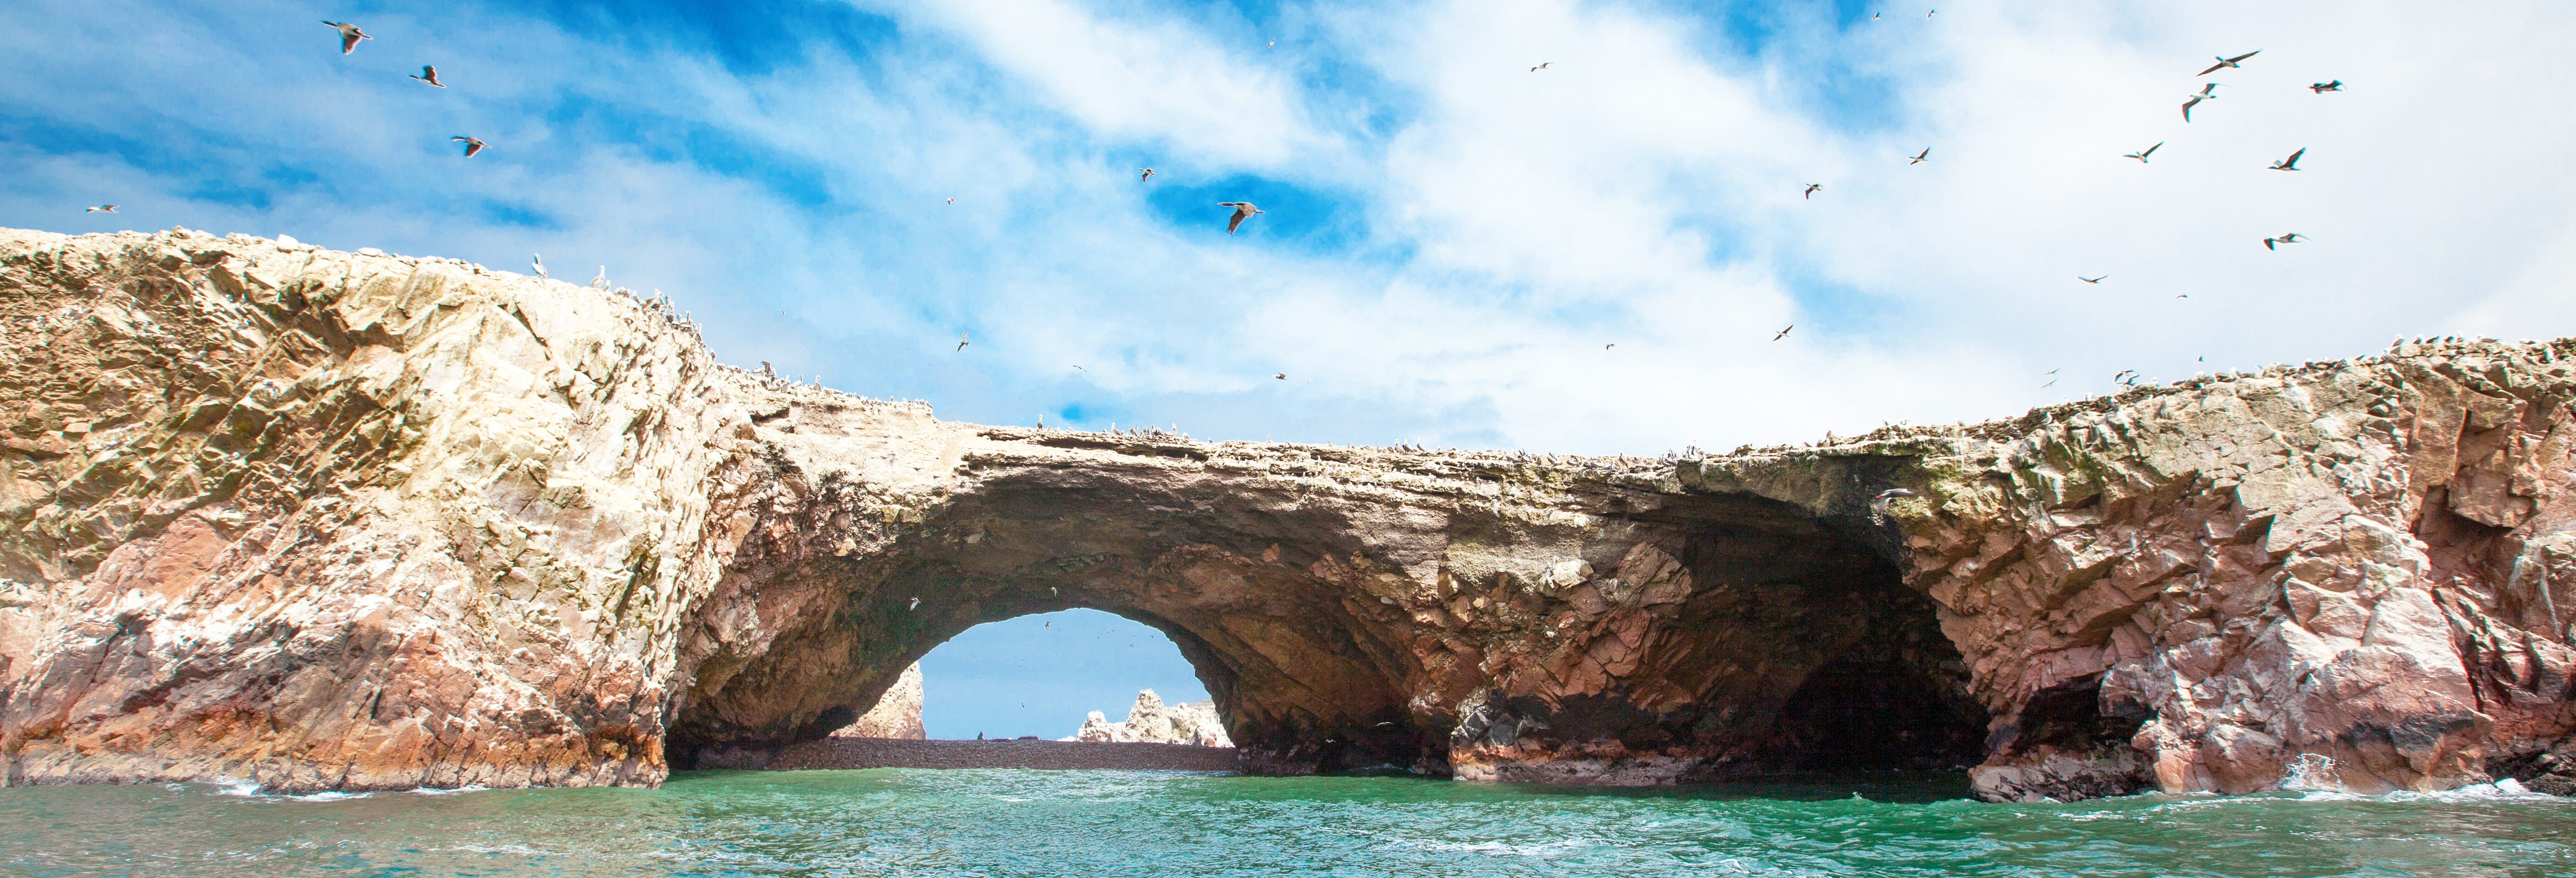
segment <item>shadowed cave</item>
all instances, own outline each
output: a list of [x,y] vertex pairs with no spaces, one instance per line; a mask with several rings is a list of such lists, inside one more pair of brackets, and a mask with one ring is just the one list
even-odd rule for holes
[[[1294,774],[1394,767],[1429,775],[1620,783],[1701,780],[1786,771],[1873,768],[1963,768],[1982,759],[1987,716],[1965,692],[1966,673],[1929,600],[1907,589],[1865,532],[1841,532],[1786,504],[1737,496],[1602,498],[1610,511],[1592,525],[1529,522],[1467,505],[1439,513],[1390,507],[1383,519],[1237,483],[1148,487],[1094,470],[1031,470],[999,475],[956,497],[886,550],[843,557],[807,550],[790,528],[727,575],[772,611],[797,615],[765,649],[718,650],[704,659],[669,734],[673,768],[760,767],[784,745],[824,736],[873,704],[906,665],[975,624],[1078,607],[1112,612],[1162,631],[1181,651],[1215,701],[1247,774]],[[1640,779],[1549,767],[1644,758],[1687,767]],[[1547,573],[1570,557],[1591,565],[1581,582]],[[831,515],[828,495],[810,516]]]

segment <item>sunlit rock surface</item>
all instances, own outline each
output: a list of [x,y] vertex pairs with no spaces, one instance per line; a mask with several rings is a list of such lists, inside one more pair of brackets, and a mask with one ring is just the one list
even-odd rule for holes
[[924,690],[919,662],[915,662],[904,669],[894,684],[881,695],[872,707],[851,724],[832,731],[832,736],[895,739],[927,739],[922,717]]
[[2382,356],[2150,387],[1981,425],[1894,429],[1820,445],[1637,459],[1255,443],[944,423],[922,404],[864,399],[717,365],[678,314],[634,297],[438,259],[343,253],[187,232],[78,237],[0,233],[0,753],[8,783],[248,778],[281,790],[657,783],[672,766],[761,766],[782,748],[847,727],[931,647],[977,623],[1074,607],[1097,607],[1158,627],[1194,662],[1247,772],[1292,773],[1388,765],[1468,779],[1655,784],[1803,768],[1972,766],[1980,795],[1999,799],[2271,788],[2289,774],[2363,791],[2446,788],[2500,773],[2564,787],[2569,763],[2570,417],[2572,342],[2405,344]]
[[1135,742],[1181,744],[1210,747],[1234,747],[1224,729],[1213,700],[1167,706],[1152,689],[1141,690],[1126,719],[1111,724],[1101,711],[1091,711],[1072,740],[1087,742]]

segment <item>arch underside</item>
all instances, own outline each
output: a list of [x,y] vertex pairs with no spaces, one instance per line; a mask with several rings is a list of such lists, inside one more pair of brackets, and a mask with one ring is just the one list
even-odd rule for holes
[[[1468,504],[1433,513],[1417,505],[1313,504],[1289,490],[1217,480],[1147,482],[1097,470],[1029,469],[990,474],[882,550],[842,557],[785,543],[727,574],[764,612],[793,615],[761,649],[714,653],[703,662],[669,735],[675,767],[758,766],[782,746],[824,735],[873,702],[909,663],[975,624],[1078,607],[1117,613],[1169,635],[1215,699],[1246,773],[1293,774],[1392,766],[1437,776],[1586,783],[1655,783],[1777,771],[1857,767],[1963,767],[1978,760],[1987,717],[1966,693],[1965,673],[1928,600],[1900,585],[1894,566],[1864,544],[1784,505],[1740,497],[1665,498],[1592,522],[1533,521]],[[806,519],[827,521],[835,512],[819,503]],[[825,529],[808,524],[779,529],[790,536]]]

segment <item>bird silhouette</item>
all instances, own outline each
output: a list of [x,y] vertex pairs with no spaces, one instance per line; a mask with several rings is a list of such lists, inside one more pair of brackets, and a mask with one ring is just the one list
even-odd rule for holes
[[118,205],[110,204],[105,205],[91,206],[85,209],[85,213],[116,213]]
[[2217,63],[2195,75],[2204,76],[2224,68],[2241,68],[2240,62],[2259,54],[2260,50],[2248,53],[2230,58],[2222,56],[2213,56]]
[[2213,90],[2221,84],[2215,83],[2205,83],[2203,90],[2198,93],[2187,96],[2187,100],[2182,106],[2182,116],[2187,123],[2191,121],[2190,114],[2193,107],[2205,100],[2213,100],[2217,97]]
[[532,254],[531,265],[536,274],[541,277],[547,277],[548,273],[542,262],[541,254]]
[[1149,167],[1139,169],[1140,175],[1140,182],[1149,181],[1152,176],[1156,173],[1155,169]]
[[321,22],[333,27],[339,31],[341,37],[344,56],[350,54],[361,40],[373,39],[366,34],[355,24],[326,21]]
[[2148,163],[2153,152],[2160,148],[2163,142],[2159,143],[2139,152],[2126,154],[2122,157],[2137,159],[2143,163]]
[[2085,278],[2079,275],[2077,279],[2089,284],[2098,284],[2107,278],[2107,275],[2093,278]]
[[1616,347],[1616,343],[1611,343],[1609,344],[1605,344],[1604,349],[1605,351]]
[[1772,340],[1776,342],[1789,334],[1792,329],[1794,329],[1794,323],[1777,332]]
[[956,348],[952,352],[961,351],[970,344],[968,332],[961,332],[961,338]]
[[1228,223],[1227,230],[1229,234],[1234,234],[1244,221],[1256,214],[1266,213],[1249,202],[1220,202],[1219,205],[1235,209]]
[[447,88],[439,79],[435,66],[424,65],[420,75],[413,75],[409,77],[426,83],[432,86],[442,88]]
[[2343,83],[2338,79],[2332,81],[2312,84],[2309,88],[2316,94],[2322,94],[2328,92],[2338,92],[2342,90]]
[[2264,244],[2268,250],[2277,250],[2277,244],[2299,243],[2305,239],[2297,233],[2286,233],[2282,235],[2264,238]]
[[1928,160],[1929,147],[1928,147],[1916,156],[1910,157],[1909,166],[1922,163]]
[[1547,69],[1552,68],[1552,62],[1546,62],[1530,68],[1531,73]]
[[1279,380],[1286,380],[1287,376],[1284,372],[1274,374],[1274,379]]
[[605,275],[605,265],[599,267],[598,273],[589,285],[592,289],[608,290],[609,282]]
[[1806,199],[1811,200],[1814,192],[1822,190],[1821,184],[1810,183],[1806,185],[1803,195]]
[[2297,171],[2296,163],[2303,155],[2305,150],[2303,146],[2287,158],[2272,164],[2269,169],[2280,171]]
[[464,156],[470,158],[476,155],[481,151],[486,148],[487,144],[474,137],[461,135],[451,137],[452,141],[462,142],[464,146]]

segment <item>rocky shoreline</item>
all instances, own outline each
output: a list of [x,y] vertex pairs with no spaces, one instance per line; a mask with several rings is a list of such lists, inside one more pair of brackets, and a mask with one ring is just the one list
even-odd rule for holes
[[251,779],[278,791],[658,783],[672,768],[766,761],[848,725],[930,647],[977,623],[1079,606],[1114,611],[1164,630],[1200,670],[1246,773],[1302,773],[1391,764],[1442,777],[1614,784],[1669,783],[1811,768],[1972,766],[1978,796],[1996,800],[2276,788],[2298,764],[2312,781],[2362,792],[2445,789],[2501,776],[2562,789],[2576,760],[2568,623],[2576,604],[2575,342],[2417,341],[2366,357],[2193,378],[1966,426],[1901,427],[1809,445],[1639,458],[1200,441],[1172,433],[1047,430],[943,422],[922,403],[867,399],[718,364],[667,301],[439,260],[192,232],[79,236],[0,229],[0,571],[0,783]]

